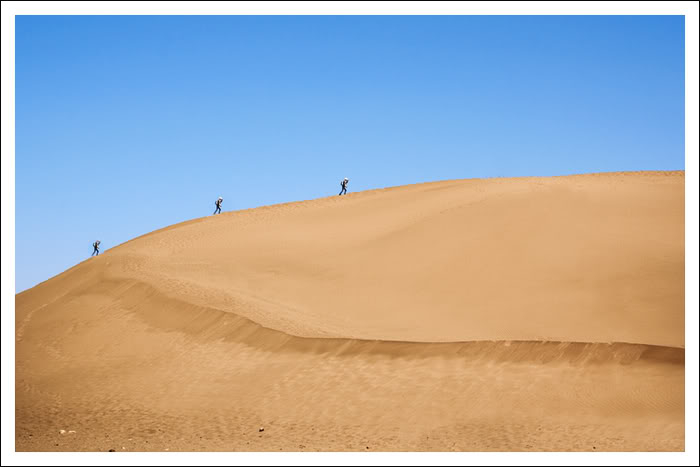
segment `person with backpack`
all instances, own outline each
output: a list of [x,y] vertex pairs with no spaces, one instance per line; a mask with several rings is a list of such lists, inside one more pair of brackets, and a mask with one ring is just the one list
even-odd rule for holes
[[344,178],[342,182],[341,180],[341,190],[339,194],[340,195],[346,194],[347,193],[347,189],[346,188],[349,181],[349,179],[348,178]]
[[93,245],[94,249],[92,254],[90,256],[99,255],[99,249],[100,241],[98,240],[93,243]]
[[215,203],[216,208],[214,212],[214,214],[221,213],[221,205],[223,201],[223,197],[219,197]]

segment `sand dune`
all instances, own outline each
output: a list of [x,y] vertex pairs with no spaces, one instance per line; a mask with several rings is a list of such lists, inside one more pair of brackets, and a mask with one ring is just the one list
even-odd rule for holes
[[541,178],[459,180],[397,187],[226,213],[178,224],[129,241],[16,296],[16,448],[20,450],[682,450],[684,446],[684,172],[636,172]]

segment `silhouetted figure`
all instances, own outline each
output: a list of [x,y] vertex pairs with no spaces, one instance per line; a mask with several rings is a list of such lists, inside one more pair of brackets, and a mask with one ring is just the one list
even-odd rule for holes
[[345,177],[341,183],[341,190],[339,194],[340,195],[346,194],[347,192],[347,185],[350,179],[346,178]]
[[92,254],[90,255],[92,256],[99,255],[99,249],[100,241],[98,240],[93,243],[93,245],[94,249]]
[[214,212],[214,214],[221,213],[221,205],[223,201],[223,197],[219,197],[215,203],[216,208]]

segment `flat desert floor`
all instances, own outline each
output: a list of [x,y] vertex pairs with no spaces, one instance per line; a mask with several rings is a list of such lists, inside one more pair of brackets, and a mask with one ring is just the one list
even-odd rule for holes
[[684,442],[684,171],[610,173],[538,178],[456,180],[388,188],[208,216],[161,229],[118,246],[16,296],[16,451],[490,451],[682,451]]

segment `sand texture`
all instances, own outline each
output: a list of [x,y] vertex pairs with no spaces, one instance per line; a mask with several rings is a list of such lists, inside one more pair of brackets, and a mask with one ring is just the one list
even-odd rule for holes
[[454,180],[389,188],[208,216],[161,229],[118,246],[16,296],[16,450],[21,451],[503,451],[683,451],[684,447],[684,171],[607,173],[569,176]]

